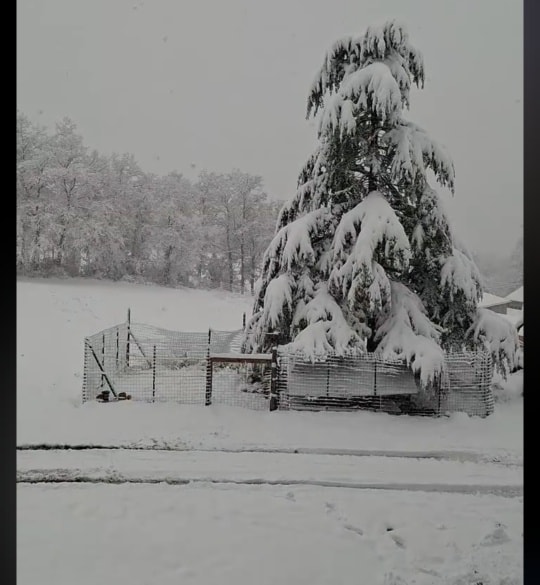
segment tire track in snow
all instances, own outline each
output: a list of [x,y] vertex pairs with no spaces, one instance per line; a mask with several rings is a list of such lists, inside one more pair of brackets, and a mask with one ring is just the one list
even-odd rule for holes
[[498,485],[448,484],[386,483],[368,483],[309,480],[281,479],[277,480],[258,478],[235,479],[223,478],[145,477],[132,477],[116,474],[86,475],[59,469],[52,469],[45,472],[38,470],[30,470],[23,472],[18,472],[16,482],[23,484],[49,484],[72,483],[107,484],[136,484],[201,485],[210,484],[225,485],[229,484],[243,486],[259,485],[264,486],[307,486],[352,489],[404,491],[474,494],[483,495],[487,494],[508,497],[518,497],[523,495],[523,488],[519,486]]
[[17,458],[17,481],[29,483],[60,482],[135,483],[228,483],[240,485],[258,484],[271,485],[312,485],[335,487],[436,491],[462,491],[466,493],[507,493],[513,496],[523,492],[522,468],[489,463],[381,456],[352,457],[344,455],[297,454],[242,452],[143,450],[99,450],[35,450],[19,451]]
[[23,444],[16,447],[18,451],[90,451],[94,450],[107,451],[116,451],[120,450],[133,451],[165,451],[188,452],[246,453],[297,455],[326,455],[364,457],[378,457],[424,459],[449,460],[453,461],[487,463],[501,463],[506,465],[523,466],[522,460],[517,461],[509,455],[498,456],[466,451],[407,451],[385,450],[370,450],[327,448],[290,448],[250,447],[228,448],[200,448],[194,447],[162,444],[142,445],[135,444],[117,445],[82,444]]

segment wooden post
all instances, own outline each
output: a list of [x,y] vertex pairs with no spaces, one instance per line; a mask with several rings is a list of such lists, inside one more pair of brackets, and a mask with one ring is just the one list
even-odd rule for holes
[[245,331],[246,321],[246,314],[244,311],[243,316],[242,323],[242,327]]
[[116,333],[116,353],[115,360],[116,366],[118,369],[119,357],[119,329],[117,326]]
[[277,352],[277,348],[275,345],[272,349],[271,376],[270,385],[270,394],[269,407],[270,411],[278,410],[279,402],[279,398],[277,384],[278,386],[278,375]]
[[153,347],[153,351],[152,372],[153,372],[152,379],[152,401],[155,402],[156,379],[156,345],[154,345]]
[[130,340],[131,328],[130,324],[131,320],[130,318],[131,314],[130,308],[128,308],[127,317],[127,327],[126,348],[126,367],[129,368],[130,356]]

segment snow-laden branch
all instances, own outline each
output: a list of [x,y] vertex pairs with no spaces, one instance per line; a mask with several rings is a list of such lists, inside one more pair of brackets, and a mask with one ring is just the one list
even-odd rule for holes
[[398,84],[387,65],[382,62],[375,62],[348,75],[343,81],[339,92],[343,99],[350,99],[356,106],[360,106],[364,109],[368,109],[368,105],[371,104],[371,109],[379,114],[383,122],[401,111],[401,95]]
[[271,329],[277,326],[280,322],[285,307],[290,309],[292,305],[292,290],[295,284],[288,274],[282,274],[269,282],[264,297],[264,307],[262,317],[263,322]]
[[356,127],[356,119],[359,110],[370,110],[377,114],[382,122],[398,118],[401,112],[402,98],[398,83],[385,63],[376,62],[353,72],[345,77],[338,92],[328,98],[319,126],[319,135],[339,130],[341,134],[352,134]]
[[393,180],[398,181],[404,179],[411,181],[415,181],[419,175],[425,178],[427,169],[431,169],[441,185],[453,190],[455,174],[453,162],[445,149],[430,138],[422,128],[410,122],[402,121],[399,125],[395,126],[382,137],[381,143],[390,146],[393,152],[390,169]]
[[444,354],[439,344],[441,328],[431,322],[419,297],[402,283],[391,281],[391,304],[388,315],[381,318],[381,323],[376,332],[375,339],[379,342],[377,349],[384,357],[404,359],[413,371],[419,374],[422,385],[426,386],[443,372],[444,366]]
[[335,42],[326,54],[322,67],[316,76],[311,86],[308,101],[307,115],[316,114],[330,94],[336,93],[349,74],[377,62],[385,64],[390,69],[392,74],[397,81],[400,94],[400,102],[404,105],[408,105],[411,80],[419,86],[423,85],[424,75],[424,68],[422,55],[409,42],[408,34],[404,25],[395,21],[389,21],[381,26],[370,26],[364,34],[358,37],[347,36]]
[[[330,279],[337,286],[342,286],[344,295],[349,283],[355,282],[354,287],[370,285],[381,271],[377,268],[374,272],[374,256],[377,249],[380,256],[389,260],[392,264],[399,265],[403,268],[407,265],[411,254],[409,240],[395,212],[383,195],[378,192],[372,192],[367,197],[351,210],[343,215],[335,233],[333,243],[333,268]],[[383,289],[388,288],[383,284]]]
[[371,269],[372,279],[371,283],[367,287],[363,273],[358,274],[352,281],[347,298],[350,307],[354,307],[356,303],[357,298],[367,291],[367,296],[369,300],[369,310],[373,312],[382,308],[391,296],[391,292],[390,281],[383,267],[378,263],[373,260]]
[[293,265],[298,263],[302,260],[309,261],[315,261],[315,253],[312,246],[312,238],[325,224],[328,220],[329,216],[329,211],[325,208],[319,208],[300,217],[281,228],[274,237],[266,250],[263,262],[269,265],[273,262],[279,262],[279,264],[289,270]]
[[440,259],[441,267],[441,276],[440,285],[441,289],[448,291],[451,301],[461,291],[470,303],[476,304],[480,298],[481,294],[481,276],[474,262],[463,252],[457,248],[453,248],[452,255]]
[[347,322],[340,307],[329,293],[325,283],[320,283],[317,288],[313,297],[309,302],[298,306],[294,316],[293,325],[297,326],[303,322],[305,326],[288,347],[295,352],[300,352],[310,359],[326,355],[333,350],[338,355],[342,355],[352,344],[364,348],[365,344]]
[[518,358],[519,338],[516,326],[508,320],[494,312],[488,309],[482,308],[478,308],[474,322],[467,332],[467,336],[471,336],[473,340],[482,344],[491,352],[495,364],[501,373],[505,375],[515,367]]

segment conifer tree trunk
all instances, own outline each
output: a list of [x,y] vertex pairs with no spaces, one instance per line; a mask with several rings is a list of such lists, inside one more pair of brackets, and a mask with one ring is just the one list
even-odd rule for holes
[[256,263],[255,254],[251,255],[250,277],[250,291],[253,296],[254,293],[255,274],[256,268]]

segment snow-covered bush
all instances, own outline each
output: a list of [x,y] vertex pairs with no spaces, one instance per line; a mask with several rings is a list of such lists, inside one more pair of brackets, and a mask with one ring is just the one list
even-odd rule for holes
[[412,84],[423,87],[424,69],[421,53],[410,44],[405,26],[392,21],[378,27],[370,27],[362,36],[341,38],[330,48],[308,96],[308,116],[318,116],[318,146],[299,174],[297,194],[281,208],[274,237],[264,255],[252,318],[247,326],[244,351],[262,351],[277,340],[313,358],[332,349],[339,354],[354,347],[405,359],[426,386],[444,367],[444,348],[488,346],[502,371],[513,367],[518,334],[497,315],[476,310],[482,292],[480,275],[470,254],[453,233],[439,193],[428,183],[428,170],[440,185],[454,191],[454,166],[445,149],[430,138],[426,131],[404,117]]

